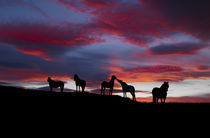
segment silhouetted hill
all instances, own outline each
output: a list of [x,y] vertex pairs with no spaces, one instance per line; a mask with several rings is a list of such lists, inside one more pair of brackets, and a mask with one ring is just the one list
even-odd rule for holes
[[[62,92],[64,93],[58,92],[51,92],[44,90],[30,90],[22,88],[11,87],[5,86],[0,86],[0,96],[5,96],[25,97],[44,97],[44,99],[42,98],[40,98],[44,100],[45,100],[47,96],[52,98],[47,98],[48,100],[51,99],[54,101],[57,101],[57,100],[57,97],[62,97],[60,100],[59,98],[58,102],[62,100],[63,101],[66,103],[77,104],[111,104],[139,104],[154,105],[151,103],[133,102],[132,100],[128,98],[124,98],[119,96],[113,95],[114,96],[105,95],[101,95],[93,93],[85,92],[86,93],[72,92]],[[209,103],[165,103],[168,105],[181,105],[186,104],[184,105],[204,104],[208,104],[209,106]],[[55,100],[52,97],[56,97],[56,100]]]
[[112,95],[114,96],[104,95],[100,95],[92,93],[84,92],[86,93],[76,92],[62,92],[64,93],[58,92],[53,92],[38,90],[30,90],[21,88],[2,86],[0,86],[0,94],[2,95],[4,94],[21,97],[62,97],[66,99],[64,100],[68,100],[69,103],[76,103],[81,104],[85,103],[102,104],[137,104],[137,102],[134,102],[128,98],[124,98],[119,96]]

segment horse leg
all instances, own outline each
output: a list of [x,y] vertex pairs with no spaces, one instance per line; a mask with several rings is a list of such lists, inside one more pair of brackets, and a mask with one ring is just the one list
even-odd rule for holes
[[64,87],[59,87],[61,88],[61,92],[63,92]]
[[123,97],[125,97],[125,91],[123,89]]
[[106,94],[106,87],[104,87],[104,92],[103,92],[105,96]]
[[135,94],[136,93],[132,93],[133,99],[133,101],[136,101]]
[[155,105],[156,101],[156,98],[153,94],[153,102]]
[[158,101],[156,103],[158,104],[159,97],[158,99],[158,96],[156,100]]
[[110,95],[112,95],[113,89],[114,88],[110,88]]
[[101,88],[101,96],[103,93],[103,85]]
[[163,100],[162,102],[163,98],[161,98],[161,103],[163,103]]
[[80,91],[80,85],[79,87],[79,93]]
[[84,93],[85,87],[83,85],[82,90],[83,94]]
[[54,91],[53,90],[52,86],[51,88],[50,86],[50,92]]

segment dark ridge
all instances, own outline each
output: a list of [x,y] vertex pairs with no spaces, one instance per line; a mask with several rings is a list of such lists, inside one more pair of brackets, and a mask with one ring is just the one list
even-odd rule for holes
[[[106,95],[102,95],[94,93],[87,92],[81,93],[83,92],[52,92],[40,90],[33,90],[21,88],[6,86],[0,86],[0,95],[1,97],[6,96],[17,97],[17,99],[20,97],[44,97],[44,99],[42,98],[38,98],[42,100],[48,99],[45,101],[49,101],[49,99],[52,99],[52,101],[57,101],[59,99],[58,101],[61,101],[66,103],[69,104],[83,104],[81,105],[90,104],[96,104],[94,105],[101,104],[131,104],[142,105],[140,104],[147,105],[154,105],[151,101],[151,103],[143,102],[135,102],[128,98],[124,98],[120,96],[112,95],[113,96]],[[154,104],[156,105],[154,106],[163,105],[202,105],[206,104],[209,105],[209,103],[167,103],[165,104]],[[56,98],[56,99],[54,98],[55,96]]]
[[135,102],[128,98],[124,98],[119,96],[113,95],[112,96],[106,95],[101,95],[87,92],[81,93],[83,92],[53,92],[37,90],[32,90],[20,88],[4,86],[0,86],[0,94],[1,96],[4,95],[20,97],[63,97],[67,102],[67,99],[69,103],[83,104],[87,103],[100,104],[138,104],[138,102]]

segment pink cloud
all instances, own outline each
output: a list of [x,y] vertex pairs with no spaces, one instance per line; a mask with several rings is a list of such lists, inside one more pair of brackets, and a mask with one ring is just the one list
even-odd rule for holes
[[72,47],[85,46],[94,43],[101,42],[101,40],[96,38],[98,37],[96,36],[91,37],[91,28],[93,28],[89,25],[79,25],[67,24],[62,27],[43,24],[32,24],[26,23],[22,24],[18,23],[20,24],[1,24],[0,27],[0,42],[2,43],[6,43],[12,45],[19,51],[26,54],[36,56],[42,57],[44,59],[50,61],[50,60],[54,60],[56,59],[52,56],[58,56],[55,54],[60,54],[65,53],[66,49],[68,49]]

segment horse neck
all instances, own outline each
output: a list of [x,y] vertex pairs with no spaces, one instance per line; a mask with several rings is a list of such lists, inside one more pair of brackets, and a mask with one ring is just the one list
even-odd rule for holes
[[80,78],[78,77],[75,78],[76,81],[80,81]]
[[114,84],[114,80],[116,80],[112,78],[109,83],[112,84]]
[[129,86],[124,82],[123,82],[120,84],[124,87]]
[[49,83],[52,83],[55,82],[51,79],[48,80]]

